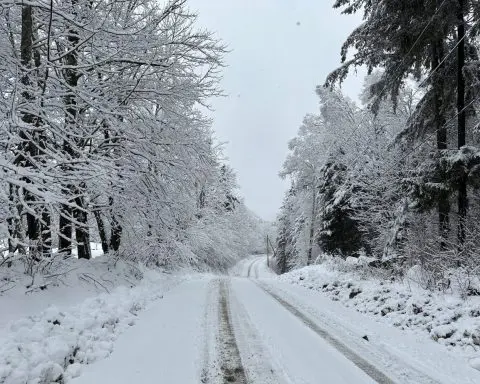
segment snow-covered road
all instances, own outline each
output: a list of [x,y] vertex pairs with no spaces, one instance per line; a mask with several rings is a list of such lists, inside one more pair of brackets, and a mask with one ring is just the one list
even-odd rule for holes
[[417,339],[398,330],[375,322],[316,293],[277,281],[267,267],[265,257],[252,257],[237,265],[231,276],[200,276],[178,285],[139,316],[137,324],[120,336],[110,357],[85,367],[81,376],[72,381],[76,384],[166,383],[170,384],[207,383],[293,383],[297,384],[340,383],[480,383],[480,373],[432,342]]

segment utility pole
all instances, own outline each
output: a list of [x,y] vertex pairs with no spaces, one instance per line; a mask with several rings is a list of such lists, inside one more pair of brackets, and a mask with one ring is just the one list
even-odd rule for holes
[[269,242],[268,233],[266,236],[266,247],[267,263],[267,267],[269,267],[269,259],[268,250]]

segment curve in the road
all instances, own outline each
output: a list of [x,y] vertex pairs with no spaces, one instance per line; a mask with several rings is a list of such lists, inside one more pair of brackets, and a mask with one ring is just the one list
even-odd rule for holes
[[[252,278],[258,279],[259,277],[259,272],[258,267],[259,269],[259,263],[263,260],[259,257],[254,259],[250,262],[250,263],[248,267],[247,277]],[[252,272],[253,270],[253,274]]]
[[257,259],[255,259],[251,261],[248,267],[247,277],[249,277],[250,278],[252,274],[251,275],[253,265],[256,263]]
[[254,266],[254,270],[255,278],[258,279],[259,277],[259,265],[261,261],[260,257],[255,264]]

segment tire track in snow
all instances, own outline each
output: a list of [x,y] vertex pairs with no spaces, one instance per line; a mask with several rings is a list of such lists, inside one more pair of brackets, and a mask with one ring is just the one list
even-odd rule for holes
[[223,378],[223,383],[231,383],[246,384],[248,383],[244,367],[243,367],[238,346],[235,337],[233,326],[232,324],[229,303],[229,292],[226,281],[225,279],[220,282],[219,311],[219,341],[218,352],[222,359],[220,363],[220,367]]
[[237,343],[245,371],[249,383],[262,384],[282,384],[293,383],[288,380],[281,366],[275,365],[274,360],[267,350],[248,312],[235,293],[236,288],[235,279],[231,279],[228,284],[229,290],[229,301],[232,315],[231,320],[235,331]]
[[340,352],[374,380],[382,384],[395,384],[395,382],[369,362],[348,347],[317,324],[303,313],[275,293],[269,288],[260,283],[255,282],[260,288],[306,325],[308,327]]
[[256,261],[256,259],[254,259],[249,265],[247,275],[248,279],[249,277],[250,279],[251,275],[252,268]]
[[218,374],[216,357],[217,353],[216,348],[217,330],[216,326],[218,317],[219,285],[219,279],[212,279],[209,283],[207,289],[205,311],[202,328],[204,332],[204,344],[202,368],[200,374],[200,382],[206,384],[217,383],[219,374]]
[[[388,371],[395,377],[394,381],[399,383],[428,384],[434,384],[449,383],[443,378],[437,377],[424,372],[422,369],[411,364],[389,350],[388,347],[381,345],[375,345],[373,349],[369,348],[366,350],[362,350],[365,348],[364,343],[359,343],[360,339],[360,335],[356,335],[352,340],[351,330],[334,319],[324,312],[319,312],[307,305],[297,304],[289,304],[295,302],[295,298],[287,290],[279,288],[279,292],[282,292],[282,297],[278,294],[274,292],[272,287],[264,283],[255,282],[258,286],[271,295],[275,295],[295,309],[312,322],[329,334],[333,333],[327,329],[332,329],[339,330],[346,335],[355,346],[355,351],[349,348],[354,354],[358,355],[369,354],[369,361],[378,361],[381,366],[386,367]],[[332,336],[335,340],[341,340],[340,336]]]
[[252,264],[253,273],[253,277],[256,279],[260,278],[259,277],[258,267],[260,259],[257,258]]
[[[259,277],[259,273],[258,269],[259,267],[259,263],[261,260],[261,258],[256,258],[249,264],[247,276],[249,278],[255,277],[253,278],[258,279]],[[253,273],[252,275],[252,271],[253,269]]]

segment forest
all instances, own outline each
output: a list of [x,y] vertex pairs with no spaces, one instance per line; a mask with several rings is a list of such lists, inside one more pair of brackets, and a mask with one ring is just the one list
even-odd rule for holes
[[[480,0],[282,0],[0,0],[0,384],[199,384],[265,384],[480,383]],[[355,95],[348,86],[356,80]]]
[[222,95],[219,83],[226,46],[211,33],[197,26],[197,15],[188,8],[185,0],[172,0],[164,3],[151,0],[103,1],[82,0],[17,2],[6,0],[1,2],[0,19],[0,161],[2,174],[0,180],[0,267],[21,261],[30,275],[43,270],[55,259],[76,256],[80,259],[91,259],[91,243],[101,243],[103,253],[148,265],[170,268],[183,267],[224,269],[241,256],[264,244],[257,228],[265,224],[249,210],[237,195],[235,175],[215,139],[207,112],[211,98]]
[[[477,1],[459,0],[399,1],[337,0],[333,6],[345,14],[362,13],[363,23],[348,36],[341,49],[341,66],[330,73],[323,84],[316,88],[320,109],[315,113],[306,115],[296,137],[288,143],[288,155],[279,175],[290,180],[278,220],[276,263],[278,271],[283,273],[298,267],[313,264],[323,254],[345,259],[351,257],[364,258],[370,266],[394,276],[403,276],[412,265],[421,267],[425,287],[432,288],[449,285],[452,278],[460,279],[467,295],[480,293],[470,282],[479,275],[480,256],[479,217],[480,211],[479,188],[480,176],[479,121],[478,117],[480,74],[479,59],[480,7]],[[361,68],[368,71],[358,103],[341,94],[341,85],[349,73]]]

